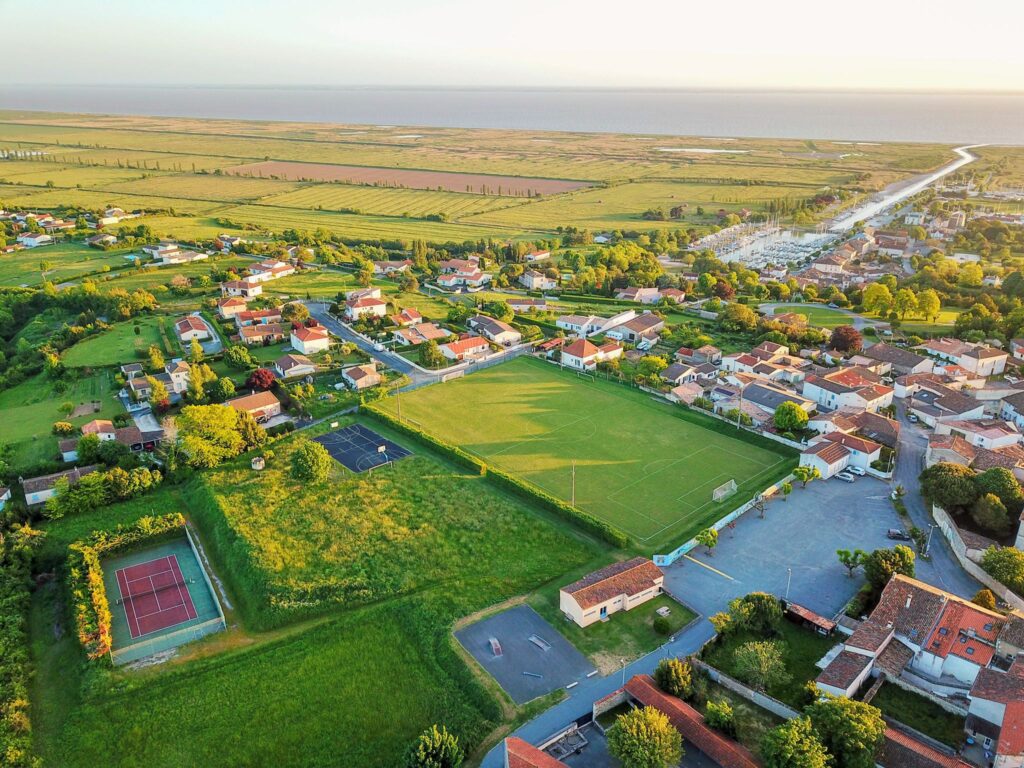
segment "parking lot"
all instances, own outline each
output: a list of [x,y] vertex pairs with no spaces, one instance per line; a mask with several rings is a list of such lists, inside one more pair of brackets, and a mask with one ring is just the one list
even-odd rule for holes
[[802,490],[796,482],[788,501],[776,500],[769,503],[764,520],[753,510],[739,519],[734,529],[723,529],[713,555],[708,556],[700,546],[665,570],[665,588],[707,616],[724,609],[729,600],[757,590],[785,596],[791,568],[790,599],[830,616],[839,610],[863,582],[859,572],[852,580],[836,558],[836,549],[860,549],[868,551],[897,544],[886,536],[888,528],[904,526],[889,500],[889,484],[870,477],[860,477],[853,483],[816,480]]

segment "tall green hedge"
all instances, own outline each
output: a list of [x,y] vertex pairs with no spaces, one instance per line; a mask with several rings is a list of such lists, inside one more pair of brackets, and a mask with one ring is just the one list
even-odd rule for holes
[[27,619],[30,597],[32,550],[40,535],[26,527],[0,531],[0,634],[0,765],[11,768],[34,768],[39,765],[32,752],[32,738],[29,711],[29,692],[30,664]]
[[386,425],[411,437],[480,475],[487,477],[497,485],[558,515],[592,533],[613,546],[624,547],[629,541],[627,536],[617,528],[552,496],[531,483],[487,464],[475,456],[460,448],[452,445],[374,406],[367,406],[362,411]]
[[68,582],[78,637],[89,659],[99,659],[109,654],[112,645],[111,614],[100,562],[102,556],[131,546],[145,540],[153,540],[182,531],[186,521],[179,512],[165,515],[142,517],[130,526],[120,526],[110,531],[95,531],[88,538],[70,544],[68,559]]

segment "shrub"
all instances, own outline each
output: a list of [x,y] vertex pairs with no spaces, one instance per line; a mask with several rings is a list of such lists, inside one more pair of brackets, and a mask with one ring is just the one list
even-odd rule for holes
[[692,668],[688,662],[678,658],[661,659],[656,668],[653,677],[659,688],[670,695],[686,700],[691,698],[694,690]]
[[671,632],[671,623],[666,617],[660,616],[656,616],[653,621],[653,628],[656,633],[663,636],[669,635]]
[[458,768],[462,765],[464,757],[463,751],[458,742],[458,738],[452,734],[443,726],[434,725],[422,733],[410,747],[405,760],[405,768]]
[[632,710],[620,716],[607,734],[608,752],[621,762],[624,768],[667,768],[678,765],[683,754],[681,735],[665,715],[653,707],[646,707]]
[[735,735],[735,722],[733,709],[727,700],[723,699],[717,702],[709,700],[706,705],[705,720],[709,726],[731,737]]
[[297,479],[312,482],[322,482],[328,478],[334,461],[322,444],[309,440],[303,440],[299,446],[293,451],[291,473]]
[[53,435],[64,436],[71,435],[76,431],[74,425],[69,422],[63,421],[58,421],[53,423],[52,428]]
[[999,496],[993,493],[986,493],[975,502],[971,510],[971,518],[978,526],[991,533],[998,536],[1006,535],[1010,528],[1010,518],[1004,505]]
[[1024,595],[1024,552],[1014,548],[1006,548],[990,547],[985,552],[982,558],[981,564],[984,570],[995,579],[1007,586],[1019,595]]

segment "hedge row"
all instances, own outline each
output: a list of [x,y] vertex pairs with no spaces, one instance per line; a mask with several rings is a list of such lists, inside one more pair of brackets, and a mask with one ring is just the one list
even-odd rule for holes
[[490,478],[495,484],[560,516],[590,532],[616,547],[625,547],[628,543],[628,537],[615,527],[588,514],[543,491],[535,485],[503,471],[489,466],[475,456],[383,411],[370,405],[362,410],[390,427],[411,437],[480,475]]
[[565,293],[561,293],[558,297],[559,300],[565,300],[578,301],[582,303],[607,304],[620,305],[625,308],[644,306],[638,302],[610,297],[583,294]]
[[486,475],[487,467],[485,463],[471,454],[429,434],[409,423],[400,420],[396,417],[372,405],[363,407],[362,411],[390,427],[411,437],[451,459],[456,463],[480,475]]
[[69,546],[68,566],[69,574],[68,580],[78,637],[89,659],[94,660],[109,655],[112,646],[111,615],[100,562],[102,556],[133,545],[141,541],[158,537],[183,529],[186,520],[179,512],[156,517],[145,516],[129,526],[120,526],[110,531],[95,531],[88,537]]
[[0,764],[10,768],[35,768],[38,763],[32,752],[32,738],[29,711],[29,692],[30,664],[27,620],[30,598],[32,548],[40,536],[26,527],[0,531]]

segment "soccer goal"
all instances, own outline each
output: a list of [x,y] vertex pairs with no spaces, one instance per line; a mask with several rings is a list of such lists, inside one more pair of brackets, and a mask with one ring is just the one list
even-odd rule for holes
[[737,492],[737,485],[735,479],[730,479],[730,480],[716,488],[713,493],[713,502],[720,502]]

